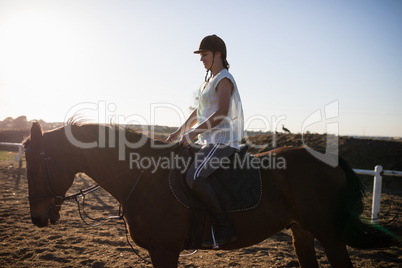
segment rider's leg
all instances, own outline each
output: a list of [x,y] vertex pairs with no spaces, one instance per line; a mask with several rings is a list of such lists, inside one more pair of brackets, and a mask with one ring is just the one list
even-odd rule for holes
[[[226,146],[219,144],[212,144],[203,147],[198,153],[195,158],[192,165],[189,169],[186,178],[189,185],[193,190],[196,195],[206,206],[209,211],[215,219],[217,224],[215,235],[216,242],[219,244],[223,244],[237,239],[234,228],[229,220],[225,211],[219,201],[215,193],[206,181],[206,179],[220,166],[216,164],[224,157],[228,157],[233,154],[236,149],[231,147]],[[202,244],[205,246],[212,246],[212,240]]]

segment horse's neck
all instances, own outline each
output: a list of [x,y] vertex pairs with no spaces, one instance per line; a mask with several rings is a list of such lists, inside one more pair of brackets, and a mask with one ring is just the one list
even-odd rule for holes
[[[76,149],[76,155],[78,159],[76,163],[80,168],[80,171],[85,173],[98,183],[99,185],[115,197],[119,202],[123,202],[141,172],[141,168],[130,166],[131,160],[130,161],[131,153],[138,153],[138,157],[147,157],[159,154],[158,150],[152,149],[152,140],[147,140],[139,149],[130,149],[130,153],[128,153],[129,148],[124,143],[123,153],[118,142],[118,148],[114,148],[115,146],[106,147],[101,149]],[[99,126],[89,126],[78,127],[76,132],[78,140],[87,140],[99,134]],[[131,142],[142,142],[144,138],[148,138],[141,134],[131,133],[125,133],[124,137],[129,134]],[[121,138],[120,132],[116,133],[114,128],[107,128],[110,130],[105,132],[106,136],[104,138],[105,141],[110,141],[111,136],[107,136],[113,134],[112,138]],[[125,156],[125,160],[119,160],[120,152]],[[126,131],[124,130],[116,130],[119,131]]]
[[90,177],[105,190],[121,203],[122,203],[129,190],[127,189],[131,189],[133,182],[132,178],[138,176],[139,171],[135,170],[131,170],[127,161],[119,161],[116,157],[116,159],[110,157],[107,153],[103,152],[98,154],[94,156],[90,154],[83,154],[86,163],[80,171],[83,172]]
[[[146,184],[151,184],[153,179],[160,173],[160,169],[149,178],[141,179],[143,173],[149,173],[147,169],[146,170],[137,165],[130,166],[130,160],[128,156],[124,161],[118,159],[117,154],[109,153],[111,152],[106,150],[104,151],[100,151],[94,155],[93,151],[88,151],[82,155],[86,164],[82,171],[90,177],[104,189],[108,192],[121,203],[126,199],[129,193],[136,183],[140,180],[140,185],[137,187],[146,187]],[[152,149],[133,152],[144,157],[148,157],[154,153]],[[146,183],[142,182],[146,180]]]

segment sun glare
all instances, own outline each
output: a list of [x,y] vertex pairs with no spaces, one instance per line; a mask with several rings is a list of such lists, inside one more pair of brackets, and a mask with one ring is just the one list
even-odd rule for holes
[[60,24],[55,23],[54,19],[50,20],[37,14],[29,14],[16,17],[10,23],[6,37],[8,47],[5,49],[7,52],[4,59],[7,63],[7,69],[5,70],[12,84],[29,87],[46,88],[46,85],[51,85],[58,82],[64,77],[68,76],[68,72],[71,71],[73,63],[72,51],[68,41],[68,36],[62,35],[66,32],[60,29]]
[[67,81],[71,78],[77,58],[79,58],[79,51],[73,37],[75,25],[69,25],[65,19],[59,17],[55,14],[38,10],[28,9],[24,11],[9,12],[4,24],[0,29],[0,33],[3,38],[0,51],[1,60],[0,65],[0,70],[2,81],[2,94],[5,98],[13,92],[19,92],[18,96],[25,96],[20,102],[22,108],[24,106],[25,113],[38,112],[38,107],[29,106],[35,104],[31,99],[39,93],[43,102],[50,103],[55,101],[55,92],[66,89]]

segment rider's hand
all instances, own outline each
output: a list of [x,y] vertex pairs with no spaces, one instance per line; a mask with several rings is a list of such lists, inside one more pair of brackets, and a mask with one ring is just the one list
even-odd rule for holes
[[182,136],[179,142],[179,144],[184,145],[182,146],[187,146],[191,141],[195,139],[198,135],[195,131],[191,131],[187,133]]
[[166,142],[170,142],[169,143],[173,142],[179,137],[180,133],[177,131],[174,132],[167,137]]

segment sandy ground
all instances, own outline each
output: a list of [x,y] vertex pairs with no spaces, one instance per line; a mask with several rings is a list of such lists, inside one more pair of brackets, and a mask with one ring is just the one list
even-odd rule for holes
[[[121,220],[111,220],[98,227],[92,227],[85,225],[79,216],[76,202],[66,202],[62,209],[60,221],[55,225],[44,228],[35,227],[30,220],[29,204],[27,198],[27,186],[26,177],[22,176],[18,186],[16,183],[16,169],[17,163],[3,160],[0,164],[0,267],[151,267],[149,256],[146,251],[136,246],[135,248],[149,263],[144,262],[133,253],[126,240],[124,224]],[[298,267],[298,263],[293,250],[290,231],[285,230],[259,244],[251,247],[230,251],[200,251],[191,256],[181,256],[179,262],[179,267]],[[348,248],[355,267],[402,267],[402,247],[395,246],[390,248],[371,250],[359,250]],[[101,190],[87,198],[87,211],[91,217],[104,217],[110,215],[118,215],[118,205],[108,193]],[[402,201],[401,189],[395,189],[390,187],[382,197],[381,223],[385,223],[393,218],[399,211]],[[88,177],[82,175],[77,177],[69,193],[73,193],[93,183]],[[316,242],[317,257],[321,267],[330,267],[320,244]],[[401,220],[397,219],[391,225],[395,232],[401,233]],[[370,212],[371,194],[365,199],[367,217]],[[191,252],[182,252],[186,254]]]

